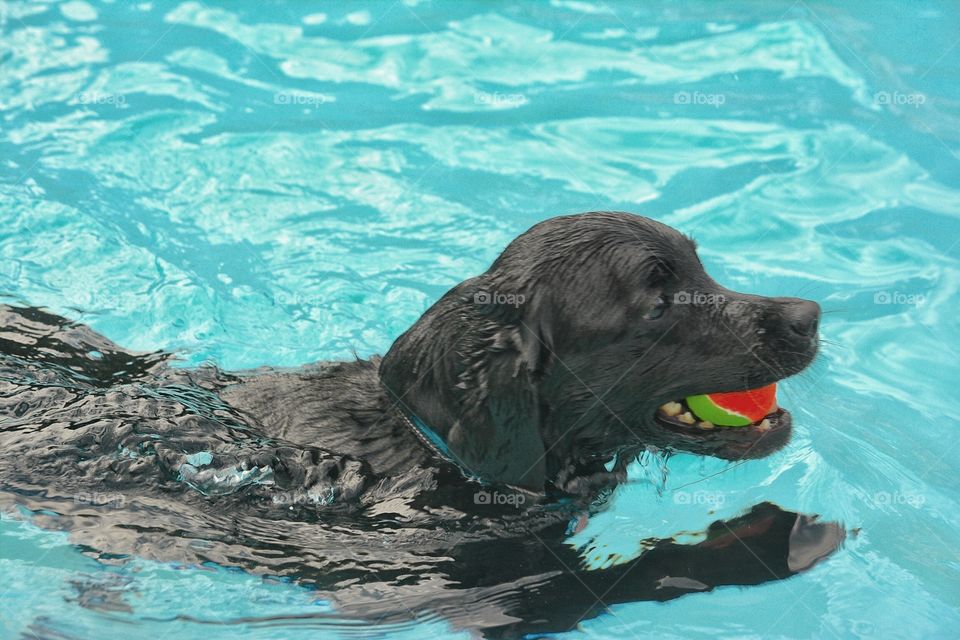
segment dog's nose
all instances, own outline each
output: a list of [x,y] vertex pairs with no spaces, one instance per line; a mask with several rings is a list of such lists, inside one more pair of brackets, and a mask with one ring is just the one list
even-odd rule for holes
[[778,300],[784,305],[783,317],[793,333],[803,337],[812,337],[817,333],[821,311],[819,306],[816,302],[795,298],[782,298]]

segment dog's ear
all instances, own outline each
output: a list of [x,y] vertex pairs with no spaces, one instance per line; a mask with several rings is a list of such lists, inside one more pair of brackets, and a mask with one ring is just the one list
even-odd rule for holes
[[408,412],[413,413],[444,440],[451,455],[463,468],[486,482],[511,485],[538,492],[543,490],[546,473],[545,450],[541,432],[540,383],[542,372],[551,359],[552,332],[548,313],[541,307],[525,307],[527,300],[512,299],[513,304],[494,299],[483,278],[475,278],[456,287],[425,313],[412,328],[398,339],[381,362],[380,377],[386,387]]
[[[536,492],[542,492],[546,479],[546,453],[540,429],[540,408],[535,389],[517,379],[517,383],[491,389],[479,406],[471,408],[458,419],[448,433],[447,443],[452,453],[463,467],[485,482],[514,486]],[[522,377],[530,375],[525,372]]]
[[546,475],[545,446],[542,438],[540,384],[543,371],[551,359],[552,330],[545,300],[527,299],[522,292],[511,292],[506,299],[491,299],[494,293],[478,296],[467,289],[464,300],[472,303],[469,314],[476,329],[464,342],[465,348],[460,350],[461,375],[456,389],[461,411],[448,434],[447,443],[463,465],[485,481],[511,485],[538,492],[543,490]]
[[532,376],[534,381],[539,381],[552,358],[554,346],[554,325],[555,315],[549,311],[550,303],[542,298],[535,298],[526,306],[516,320],[519,325],[519,333],[516,346],[519,356],[517,363],[518,371],[522,367]]

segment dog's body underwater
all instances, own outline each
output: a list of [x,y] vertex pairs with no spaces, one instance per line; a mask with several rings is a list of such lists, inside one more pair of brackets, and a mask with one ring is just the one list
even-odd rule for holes
[[[692,394],[750,389],[802,371],[816,354],[819,308],[810,301],[744,295],[722,288],[705,275],[691,241],[667,226],[627,213],[592,213],[546,220],[512,242],[485,274],[461,283],[440,299],[379,359],[312,365],[298,370],[227,373],[213,367],[171,368],[167,354],[131,354],[88,328],[35,308],[0,307],[0,504],[25,506],[42,525],[63,528],[95,555],[135,554],[162,560],[211,562],[308,582],[338,604],[338,615],[385,621],[435,610],[458,625],[504,636],[561,630],[617,601],[670,598],[723,585],[753,584],[791,576],[831,553],[843,538],[841,527],[763,503],[737,518],[712,525],[698,544],[646,540],[644,555],[606,569],[588,571],[564,540],[571,524],[582,522],[626,475],[626,465],[645,449],[680,450],[735,460],[769,454],[789,441],[790,414],[782,409],[763,427],[706,430],[662,420],[658,407]],[[508,587],[511,597],[488,597]]]

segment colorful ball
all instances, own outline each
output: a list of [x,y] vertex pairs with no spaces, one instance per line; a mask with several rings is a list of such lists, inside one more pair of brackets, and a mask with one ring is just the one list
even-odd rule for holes
[[685,399],[690,409],[700,420],[707,421],[719,426],[742,427],[761,421],[764,417],[776,409],[776,383],[760,388],[738,392],[728,392],[690,396]]

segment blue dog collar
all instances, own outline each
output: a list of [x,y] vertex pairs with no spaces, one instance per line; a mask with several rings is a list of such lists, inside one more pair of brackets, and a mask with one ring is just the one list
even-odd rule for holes
[[[465,479],[486,486],[490,485],[454,454],[447,443],[437,433],[413,413],[407,415],[397,403],[394,408],[401,419],[424,446],[437,458],[452,465],[458,469]],[[537,492],[522,487],[506,484],[502,486],[508,487],[512,490],[530,496],[538,496]]]
[[424,446],[436,457],[456,467],[467,480],[483,484],[482,479],[465,465],[450,449],[446,442],[430,427],[414,414],[407,415],[398,405],[394,405],[401,419]]

